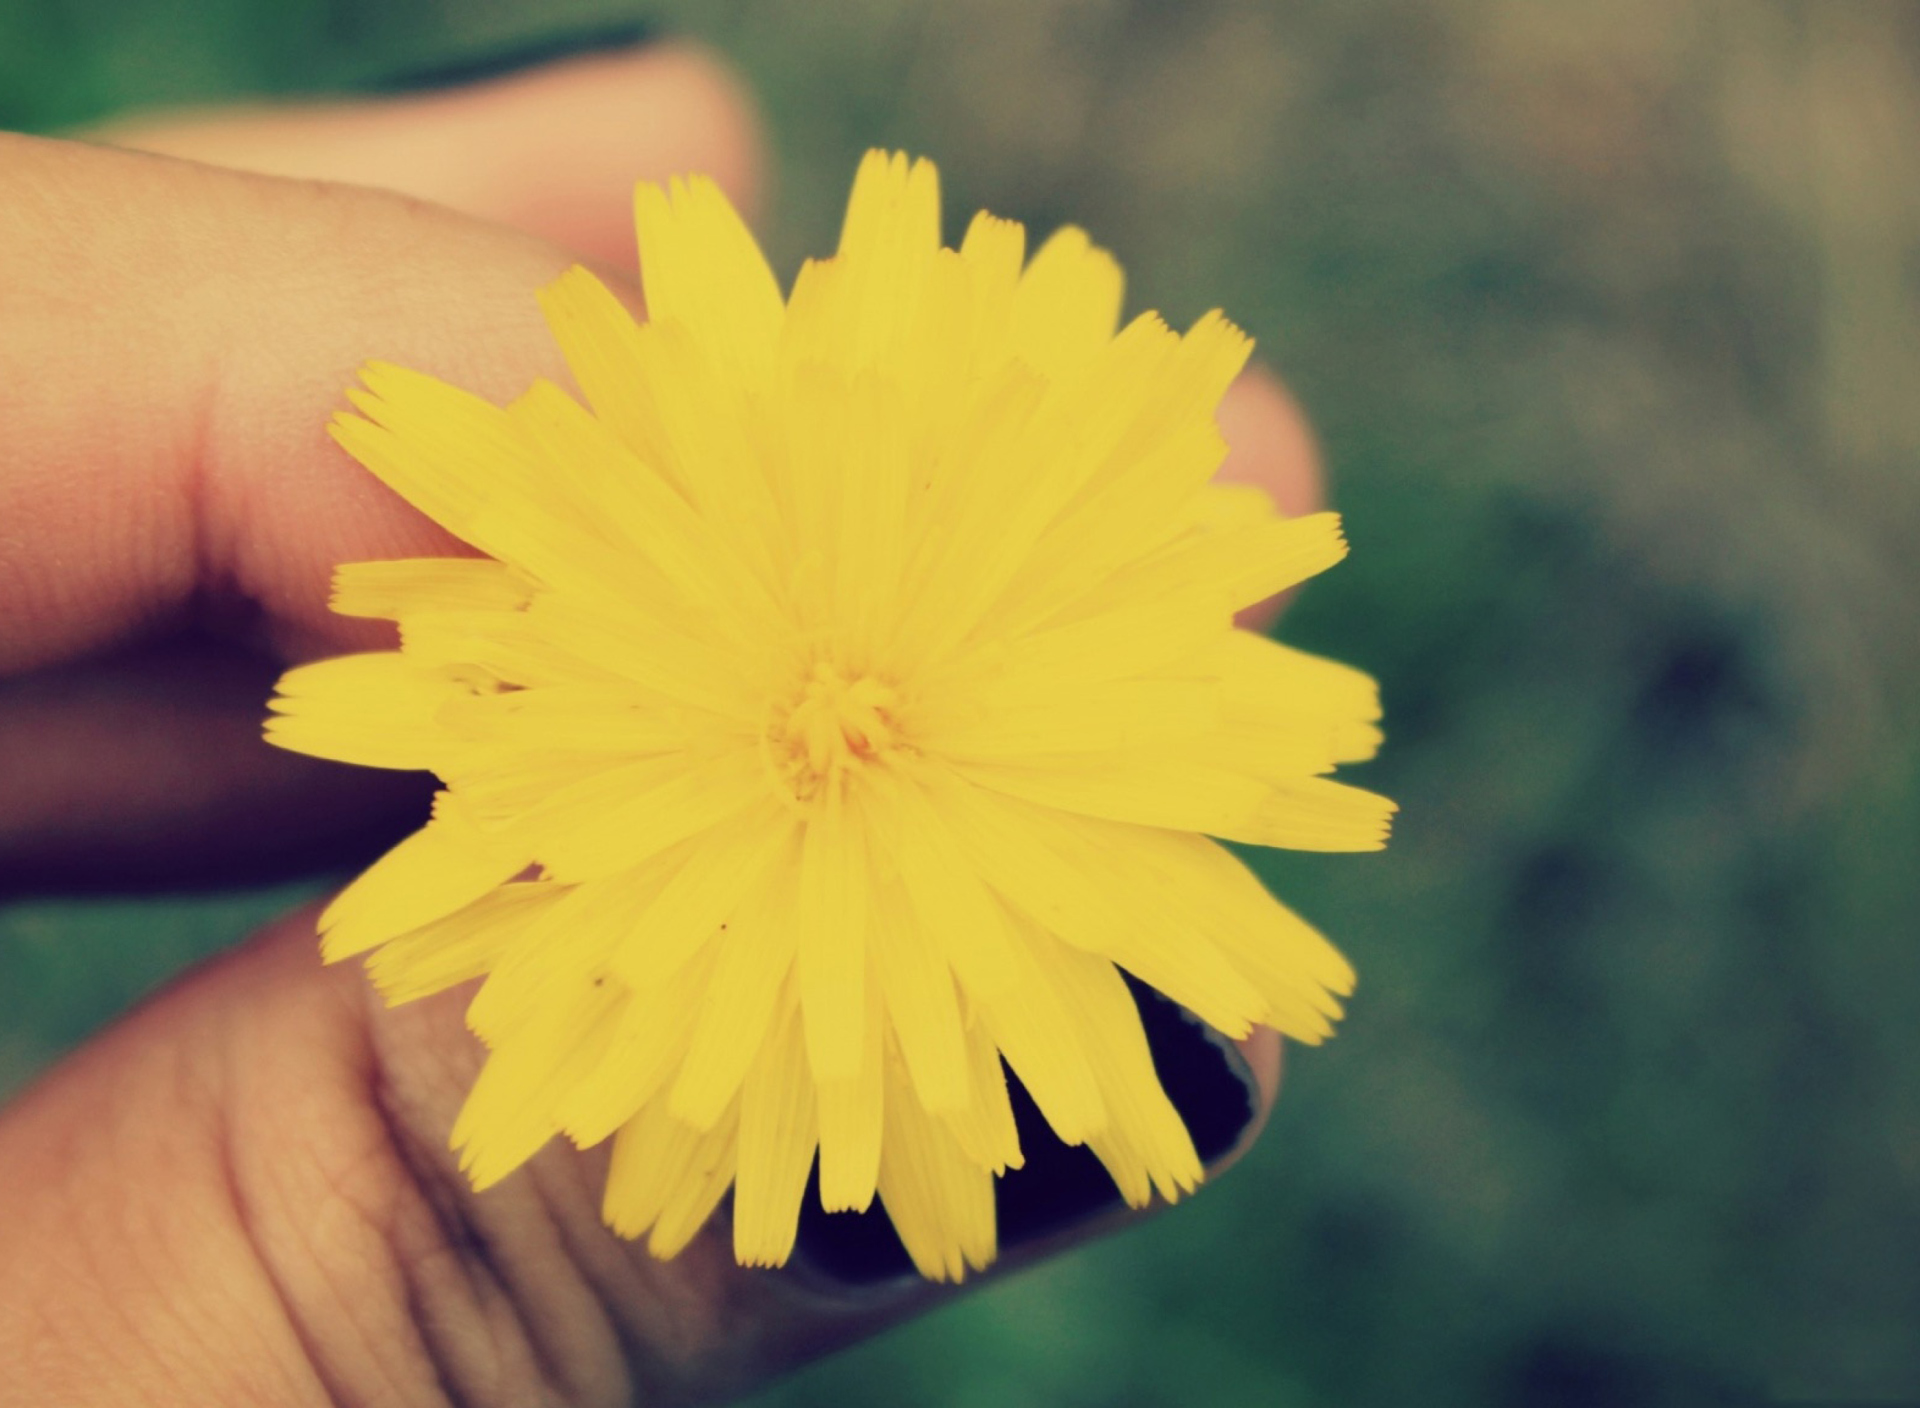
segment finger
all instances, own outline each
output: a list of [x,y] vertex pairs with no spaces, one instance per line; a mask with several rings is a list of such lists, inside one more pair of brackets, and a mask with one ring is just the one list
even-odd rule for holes
[[91,132],[99,141],[265,175],[356,184],[398,192],[526,231],[590,259],[627,270],[634,265],[633,183],[699,170],[711,175],[749,216],[759,203],[765,161],[758,117],[745,86],[725,65],[700,47],[676,43],[580,57],[448,90],[409,96],[125,117]]
[[[146,648],[24,680],[0,668],[0,755],[14,784],[0,810],[0,893],[73,889],[103,882],[146,886],[214,883],[367,858],[404,831],[424,792],[413,780],[341,772],[259,746],[257,720],[270,674],[235,651],[197,641],[187,652]],[[119,142],[240,168],[314,179],[362,180],[522,227],[626,268],[632,265],[632,181],[704,168],[748,208],[758,200],[761,151],[756,117],[741,85],[713,58],[688,46],[661,47],[574,60],[463,89],[408,99],[127,120],[98,134]],[[82,284],[107,297],[85,261],[115,258],[115,251],[83,248],[63,255]],[[145,383],[142,366],[102,367],[103,387]],[[383,503],[367,527],[377,534],[396,505]],[[9,324],[14,352],[40,357]],[[455,550],[430,528],[423,540]]]
[[[224,762],[207,695],[224,689],[220,671],[174,676],[146,709],[155,681],[135,670],[111,702],[108,676],[77,668],[82,659],[207,624],[278,659],[384,644],[383,635],[326,612],[327,581],[336,562],[467,550],[365,474],[326,438],[323,425],[360,362],[377,355],[437,372],[501,401],[519,393],[535,375],[565,376],[531,294],[572,262],[553,246],[390,195],[341,187],[283,182],[83,145],[0,135],[0,429],[0,602],[0,748],[33,762],[33,786],[0,794],[1,835],[36,837],[33,854],[0,852],[0,885],[51,887],[55,875],[100,861],[103,837],[74,830],[76,800],[125,827],[123,851],[145,834],[158,849],[148,869],[163,869],[215,834],[244,851],[255,832],[232,810],[207,812],[205,785],[242,775],[257,800],[301,795],[315,771],[257,741],[258,696],[244,709],[249,742]],[[282,829],[316,811],[261,804],[246,819]],[[365,776],[352,785],[375,812],[391,798],[391,780]],[[116,767],[87,738],[114,729]],[[61,834],[76,843],[64,856],[47,852]],[[180,775],[200,779],[198,789],[167,786]],[[26,676],[57,666],[76,667],[52,678]],[[114,709],[142,726],[116,726]]]
[[78,892],[106,887],[157,890],[273,879],[364,864],[425,817],[433,785],[422,775],[346,768],[261,747],[259,717],[278,667],[250,652],[202,638],[144,646],[0,684],[0,900],[22,893]]
[[[1266,367],[1255,363],[1229,389],[1218,410],[1218,423],[1230,450],[1218,476],[1221,481],[1251,485],[1265,491],[1284,515],[1293,516],[1314,512],[1324,505],[1324,486],[1319,448],[1308,421],[1282,382]],[[1278,616],[1286,598],[1277,596],[1242,611],[1238,623],[1253,630],[1266,630]]]
[[0,622],[0,673],[65,661],[210,606],[258,608],[264,635],[289,651],[338,646],[367,638],[324,610],[325,584],[335,561],[455,550],[454,541],[357,468],[325,435],[325,422],[360,363],[376,355],[432,372],[498,401],[518,394],[535,375],[566,376],[531,294],[571,262],[555,247],[380,192],[273,180],[78,144],[0,136],[0,282],[8,302],[0,371],[8,454],[0,481],[0,597],[11,607]]
[[[671,1263],[605,1231],[597,1215],[606,1154],[554,1145],[487,1194],[472,1193],[447,1150],[447,1134],[482,1053],[461,1022],[462,993],[387,1011],[352,968],[318,971],[307,912],[202,969],[73,1057],[0,1118],[0,1357],[22,1402],[703,1403],[754,1389],[779,1372],[922,1311],[950,1293],[907,1278],[851,1284],[825,1259],[777,1273],[734,1266],[724,1215]],[[1090,1216],[1066,1226],[1031,1228],[1005,1261],[1019,1266],[1114,1227],[1119,1218]],[[1154,1054],[1177,1104],[1181,1074],[1163,1043]],[[1003,1198],[1002,1244],[1015,1239]],[[1029,1165],[1049,1155],[1029,1141]]]

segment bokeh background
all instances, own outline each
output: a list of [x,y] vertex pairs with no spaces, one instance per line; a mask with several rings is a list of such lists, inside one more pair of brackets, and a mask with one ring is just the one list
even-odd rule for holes
[[[1406,807],[1386,856],[1288,858],[1267,873],[1351,951],[1363,985],[1341,1038],[1291,1061],[1283,1102],[1259,1151],[1206,1196],[1123,1238],[992,1289],[766,1394],[773,1405],[1629,1405],[1920,1400],[1920,629],[1920,5],[1904,0],[806,0],[0,0],[0,125],[47,131],[131,107],[353,88],[570,29],[648,18],[716,45],[759,85],[778,150],[779,199],[767,233],[781,269],[830,244],[852,164],[868,144],[904,145],[942,162],[953,220],[982,204],[1045,228],[1072,218],[1120,253],[1137,307],[1158,306],[1179,323],[1218,303],[1252,330],[1318,424],[1356,553],[1303,595],[1283,633],[1380,675],[1391,744],[1366,778]],[[142,992],[287,902],[281,892],[0,908],[0,1086],[10,1088]]]

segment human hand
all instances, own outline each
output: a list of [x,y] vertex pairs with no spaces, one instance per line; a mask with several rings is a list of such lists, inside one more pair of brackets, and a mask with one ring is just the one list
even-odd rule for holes
[[[667,48],[586,59],[478,87],[394,102],[120,124],[112,141],[301,180],[289,181],[71,143],[0,137],[0,603],[0,889],[68,888],[234,878],[328,862],[405,822],[425,795],[385,775],[314,764],[258,743],[262,699],[285,663],[386,643],[375,627],[326,612],[327,578],[337,562],[462,551],[332,446],[323,425],[361,362],[379,356],[503,400],[539,374],[566,380],[531,294],[575,260],[628,265],[631,183],[700,168],[751,211],[762,165],[752,113],[736,84],[698,53]],[[612,1236],[596,1215],[605,1152],[551,1148],[499,1189],[474,1196],[444,1144],[479,1057],[453,996],[387,1012],[355,971],[320,969],[306,912],[191,975],[68,1061],[1,1116],[0,1403],[463,1403],[681,1401],[720,1398],[934,1303],[945,1293],[913,1281],[855,1286],[829,1274],[846,1218],[803,1232],[801,1266],[782,1274],[736,1268],[722,1238],[705,1237],[670,1264]],[[1270,376],[1251,373],[1222,406],[1232,476],[1265,485],[1290,514],[1313,507],[1318,478],[1306,429]],[[1278,1082],[1278,1042],[1267,1033],[1244,1048],[1259,1095],[1250,1105],[1211,1047],[1192,1036],[1193,1091],[1231,1108],[1221,1161],[1248,1140]],[[1071,1179],[1030,1187],[1026,1239],[1002,1230],[1009,1267],[1051,1252],[1113,1223]],[[312,181],[370,182],[419,200]],[[605,278],[638,305],[631,274]]]

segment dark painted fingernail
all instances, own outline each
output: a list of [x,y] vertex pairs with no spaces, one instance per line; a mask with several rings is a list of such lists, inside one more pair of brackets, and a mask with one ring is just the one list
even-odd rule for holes
[[892,1281],[906,1281],[916,1275],[911,1261],[878,1200],[864,1212],[826,1213],[820,1205],[817,1164],[803,1201],[792,1264],[802,1272],[847,1286],[869,1287]]
[[638,47],[658,38],[657,27],[645,20],[630,20],[617,23],[548,32],[496,47],[435,61],[368,78],[357,86],[370,93],[417,93],[464,86],[506,76],[562,60]]
[[[1233,1042],[1204,1025],[1171,1000],[1129,978],[1163,1088],[1184,1119],[1203,1163],[1211,1165],[1231,1152],[1260,1109],[1258,1081]],[[1066,1145],[1052,1132],[1025,1088],[1009,1073],[1008,1083],[1025,1164],[1001,1177],[996,1188],[999,1245],[1005,1254],[1121,1211],[1124,1203],[1105,1169],[1089,1148]],[[861,1213],[825,1213],[820,1209],[816,1186],[809,1188],[799,1224],[795,1261],[814,1273],[848,1285],[865,1286],[912,1276],[912,1264],[880,1207]]]
[[1244,1133],[1260,1114],[1262,1096],[1257,1078],[1234,1040],[1208,1026],[1178,1004],[1129,976],[1128,983],[1136,1002],[1163,1088],[1186,1124],[1202,1163],[1210,1167],[1233,1151]]

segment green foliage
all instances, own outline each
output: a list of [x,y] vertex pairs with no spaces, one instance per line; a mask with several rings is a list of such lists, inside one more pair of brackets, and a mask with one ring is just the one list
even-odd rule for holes
[[[1145,305],[1185,320],[1217,301],[1252,330],[1315,418],[1356,552],[1295,608],[1286,635],[1375,670],[1386,689],[1390,746],[1367,780],[1405,803],[1404,824],[1385,857],[1264,861],[1277,888],[1347,945],[1363,975],[1352,1019],[1334,1044],[1291,1055],[1286,1095],[1257,1154],[1193,1205],[810,1371],[765,1404],[1695,1404],[1782,1397],[1920,1396],[1920,1128],[1913,917],[1920,909],[1920,773],[1914,631],[1920,348],[1914,284],[1920,151],[1920,33],[1903,8],[1691,0],[1314,0],[1282,7],[1243,0],[961,0],[934,8],[896,0],[679,0],[654,10],[733,56],[762,89],[780,159],[780,258],[825,245],[859,149],[900,143],[942,161],[954,219],[981,204],[1045,227],[1072,218],[1118,250]],[[45,129],[126,105],[333,86],[541,31],[562,14],[526,0],[215,4],[0,0],[0,121]],[[230,941],[264,900],[0,913],[6,1057],[17,1071],[110,1013],[189,951]],[[626,13],[578,2],[571,20]]]

